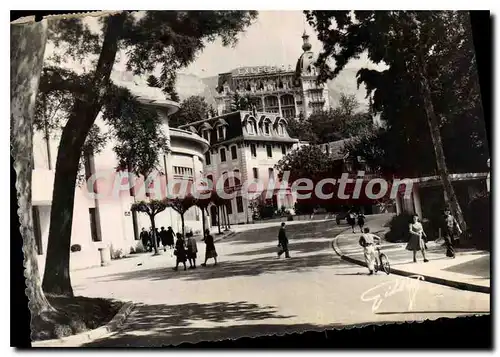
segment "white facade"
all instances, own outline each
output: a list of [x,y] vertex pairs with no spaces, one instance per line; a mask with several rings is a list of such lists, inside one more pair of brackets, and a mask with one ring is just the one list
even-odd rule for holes
[[[290,138],[286,130],[286,120],[275,113],[253,113],[246,111],[239,111],[222,116],[205,120],[187,125],[181,128],[188,128],[193,132],[199,133],[210,141],[210,150],[206,152],[204,171],[206,177],[216,185],[221,178],[228,177],[228,187],[234,187],[234,195],[227,210],[229,216],[230,224],[252,223],[252,213],[249,207],[251,197],[242,193],[242,183],[258,180],[264,190],[262,198],[271,199],[278,210],[283,206],[288,209],[293,209],[295,203],[289,191],[289,187],[281,184],[278,179],[275,165],[289,152],[299,145],[298,139]],[[211,223],[215,226],[214,208],[209,208]],[[270,183],[272,175],[274,179],[274,185]],[[250,186],[250,191],[257,186]]]
[[[98,249],[102,247],[110,247],[113,253],[121,250],[126,255],[141,245],[138,233],[142,227],[148,229],[151,225],[148,215],[137,213],[136,229],[134,226],[134,214],[129,210],[134,201],[146,199],[145,184],[137,184],[132,192],[127,188],[131,185],[116,172],[118,161],[113,150],[113,142],[109,141],[102,152],[90,158],[87,169],[99,178],[96,182],[96,190],[102,197],[97,199],[88,193],[87,185],[76,186],[73,213],[71,244],[81,245],[81,251],[70,253],[70,270],[100,265],[100,255]],[[57,150],[60,137],[56,135],[50,139],[50,152],[42,133],[36,132],[34,136],[34,168],[32,178],[32,197],[34,228],[38,247],[40,271],[43,275],[48,240],[52,197]],[[166,194],[165,177],[170,183],[174,180],[193,180],[202,172],[205,152],[208,148],[208,142],[192,132],[168,128],[168,115],[174,112],[178,107],[176,103],[166,100],[146,101],[156,107],[164,122],[163,129],[169,139],[170,153],[161,156],[160,161],[166,174],[161,180],[163,189]],[[157,228],[171,226],[175,232],[181,231],[181,218],[176,212],[169,208],[155,216],[155,224]],[[201,212],[197,207],[192,207],[185,215],[185,229],[202,232]],[[104,124],[98,117],[97,124],[104,128]],[[139,100],[149,98],[142,95],[138,95]],[[51,155],[50,164],[48,159]]]

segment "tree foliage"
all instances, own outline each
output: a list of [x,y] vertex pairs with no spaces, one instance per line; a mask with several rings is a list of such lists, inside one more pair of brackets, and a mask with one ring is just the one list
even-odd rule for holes
[[291,151],[277,163],[276,168],[278,172],[278,176],[281,180],[285,172],[290,172],[289,182],[293,182],[300,178],[307,178],[316,182],[325,177],[334,177],[331,175],[340,174],[342,168],[337,161],[334,160],[323,152],[320,147],[312,145],[303,146],[296,150]]
[[311,114],[306,120],[302,119],[293,119],[289,120],[288,128],[290,135],[304,141],[308,141],[312,144],[320,144],[334,141],[361,135],[363,133],[367,134],[373,132],[373,119],[370,113],[358,110],[360,105],[355,95],[342,93],[338,105],[334,108]]
[[206,119],[208,116],[210,108],[206,102],[204,97],[200,96],[190,96],[182,102],[180,106],[179,111],[173,114],[169,119],[169,125],[176,128],[180,126],[201,120]]
[[[177,71],[191,63],[206,44],[218,38],[222,39],[224,46],[236,43],[238,33],[244,30],[258,16],[256,11],[147,11],[140,13],[121,12],[97,19],[97,32],[80,18],[50,20],[49,42],[55,46],[55,53],[50,59],[54,65],[50,70],[50,80],[39,88],[40,92],[67,91],[73,94],[74,101],[61,134],[56,166],[45,271],[43,285],[45,291],[58,294],[72,295],[69,267],[69,253],[75,189],[80,157],[87,137],[98,115],[106,105],[114,105],[121,100],[110,98],[116,95],[127,98],[126,90],[117,90],[110,79],[113,66],[119,54],[126,56],[126,69],[137,75],[150,75],[155,72],[159,73],[157,85],[167,94],[173,96]],[[80,71],[67,70],[62,60],[70,58],[83,65]],[[160,122],[152,118],[147,124],[155,127],[148,132],[156,133]],[[118,152],[131,153],[128,147]],[[113,115],[108,115],[106,119],[118,119]],[[115,112],[107,108],[108,113]],[[123,136],[130,139],[128,134]]]
[[[393,161],[391,165],[401,175],[410,176],[436,174],[436,161],[427,121],[420,83],[421,70],[418,65],[420,49],[427,68],[432,102],[439,124],[447,164],[452,172],[465,172],[485,170],[488,153],[488,144],[486,139],[474,50],[467,12],[443,11],[356,11],[352,14],[348,11],[306,11],[307,19],[318,32],[318,39],[324,44],[324,50],[319,56],[320,79],[324,80],[335,77],[351,59],[366,51],[371,61],[387,65],[388,69],[378,70],[363,68],[358,71],[358,84],[365,83],[368,95],[373,98],[372,108],[375,114],[379,114],[386,130],[381,132],[384,136],[378,142],[387,145],[379,149],[392,156]],[[327,58],[333,58],[335,62],[334,70],[328,65]]]

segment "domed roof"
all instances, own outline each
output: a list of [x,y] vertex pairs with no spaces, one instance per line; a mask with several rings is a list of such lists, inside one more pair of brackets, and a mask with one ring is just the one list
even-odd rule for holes
[[297,62],[295,72],[295,85],[298,86],[301,84],[298,81],[301,75],[310,73],[313,69],[315,60],[314,57],[314,52],[310,51],[312,47],[309,41],[309,37],[305,31],[302,36],[303,40],[302,48],[304,52],[302,53]]

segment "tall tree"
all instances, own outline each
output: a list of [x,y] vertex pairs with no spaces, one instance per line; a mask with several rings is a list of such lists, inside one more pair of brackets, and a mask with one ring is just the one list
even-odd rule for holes
[[132,204],[131,209],[132,212],[136,212],[145,213],[150,219],[152,230],[153,237],[152,238],[152,242],[154,249],[154,255],[159,255],[158,244],[158,238],[156,235],[155,216],[159,213],[165,210],[168,206],[165,200],[151,199],[153,200],[136,202]]
[[179,214],[181,218],[182,230],[182,236],[185,237],[185,220],[184,216],[187,211],[196,204],[196,199],[192,195],[188,194],[183,197],[167,198],[165,201],[166,205],[171,208]]
[[190,96],[182,102],[180,106],[179,111],[171,116],[169,120],[169,125],[176,128],[177,127],[194,122],[208,118],[209,107],[205,100],[205,98],[200,96]]
[[42,289],[38,266],[35,236],[33,230],[31,182],[33,146],[33,120],[35,109],[35,98],[43,64],[47,32],[47,24],[46,20],[38,22],[34,22],[30,24],[11,24],[11,50],[10,65],[11,103],[10,130],[12,150],[12,155],[16,172],[16,183],[17,197],[19,208],[17,212],[23,241],[24,264],[26,281],[26,290],[29,300],[29,306],[32,317],[32,324],[39,316],[55,311],[47,299]]
[[[447,159],[456,155],[444,153],[461,153],[463,162],[465,157],[481,157],[484,145],[481,149],[484,136],[484,124],[481,116],[478,83],[468,17],[467,12],[439,11],[360,11],[348,12],[306,11],[307,20],[318,31],[318,38],[324,45],[324,50],[320,55],[317,63],[320,68],[320,80],[335,77],[345,66],[348,61],[366,51],[370,60],[376,63],[384,63],[389,67],[384,70],[361,69],[358,73],[358,83],[365,83],[369,95],[373,93],[373,110],[381,113],[381,119],[386,122],[387,130],[395,140],[404,174],[420,175],[435,172],[441,177],[443,187],[452,210],[461,226],[465,227],[463,215],[448,174]],[[440,128],[448,123],[457,127],[475,128],[473,135],[462,133],[464,142],[475,150],[462,151],[462,145],[449,145],[447,149],[443,148],[446,138],[452,137]],[[331,70],[327,63],[329,57],[335,60],[335,69]]]
[[[110,80],[110,75],[119,49],[127,55],[127,69],[138,75],[151,73],[159,66],[161,71],[159,78],[163,90],[167,93],[174,92],[176,72],[193,61],[199,51],[203,49],[206,43],[220,37],[225,45],[235,44],[237,34],[245,29],[258,14],[252,11],[148,11],[137,16],[124,11],[101,19],[101,33],[95,33],[80,19],[51,20],[51,30],[49,39],[62,54],[65,59],[72,58],[77,60],[90,59],[92,69],[80,76],[73,72],[71,77],[65,74],[61,65],[53,73],[52,80],[42,89],[46,91],[66,89],[77,94],[66,124],[63,128],[57,157],[50,223],[49,238],[43,287],[45,291],[72,296],[72,290],[69,271],[69,253],[75,188],[80,156],[83,146],[92,126],[114,88]],[[78,81],[71,80],[76,74]]]

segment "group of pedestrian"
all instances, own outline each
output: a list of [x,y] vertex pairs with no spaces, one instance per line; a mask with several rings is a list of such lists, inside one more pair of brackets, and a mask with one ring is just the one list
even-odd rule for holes
[[149,252],[153,251],[155,242],[158,247],[163,246],[164,252],[167,248],[174,249],[174,240],[175,234],[171,226],[169,226],[166,231],[163,226],[160,231],[157,227],[154,231],[152,227],[147,232],[143,226],[140,234],[140,238],[145,250]]
[[355,230],[356,222],[360,230],[360,234],[361,233],[365,232],[363,230],[365,223],[365,217],[363,213],[361,212],[356,212],[352,210],[350,210],[347,215],[346,219],[348,224],[351,226],[352,232],[353,233],[355,233]]
[[[426,256],[427,244],[428,237],[423,228],[418,215],[412,215],[412,221],[409,225],[410,238],[406,246],[406,250],[413,252],[413,262],[417,263],[417,252],[421,252],[423,258],[423,262],[429,262]],[[446,257],[455,258],[455,247],[458,241],[462,231],[457,221],[453,216],[450,209],[446,208],[443,215],[441,227],[446,249]],[[359,240],[359,245],[363,247],[364,258],[369,271],[369,275],[373,275],[375,266],[378,263],[374,245],[381,242],[381,238],[371,233],[369,227],[363,229],[363,233]]]
[[[175,245],[174,255],[176,256],[176,265],[173,270],[177,271],[180,263],[184,265],[184,270],[187,270],[186,259],[189,263],[189,269],[196,269],[196,262],[198,250],[197,247],[197,243],[192,232],[188,232],[186,235],[186,239],[185,241],[181,233],[177,233],[177,239]],[[201,266],[206,266],[207,260],[213,258],[215,262],[214,266],[217,265],[217,253],[215,247],[214,239],[209,230],[207,229],[202,240],[205,242],[206,249],[205,254],[205,261]]]
[[[462,233],[462,231],[456,219],[451,213],[451,209],[446,208],[443,215],[441,225],[446,250],[445,255],[451,258],[455,258],[455,245],[459,242],[459,238]],[[412,221],[409,226],[410,239],[406,247],[406,249],[413,252],[413,262],[417,262],[416,255],[419,250],[421,252],[424,263],[429,261],[426,257],[425,252],[427,249],[426,240],[427,242],[427,236],[419,219],[418,215],[414,215]]]

